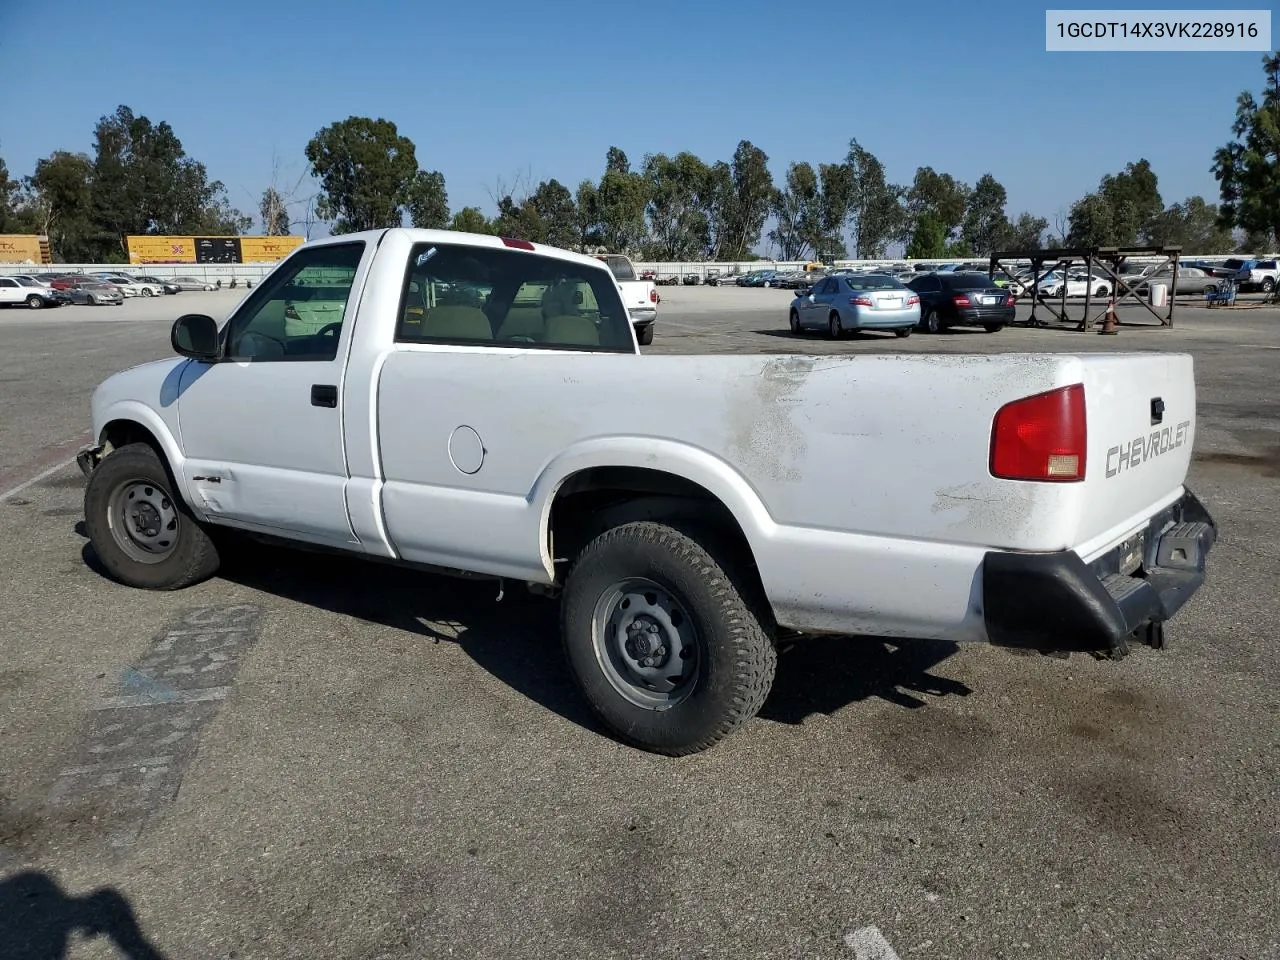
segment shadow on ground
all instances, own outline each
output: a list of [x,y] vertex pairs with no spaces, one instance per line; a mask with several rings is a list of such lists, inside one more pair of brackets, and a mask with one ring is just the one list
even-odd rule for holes
[[[220,578],[316,608],[415,634],[430,643],[455,643],[483,669],[527,698],[594,732],[604,733],[568,675],[560,643],[558,603],[529,594],[522,582],[507,582],[500,601],[496,582],[436,576],[381,563],[232,540]],[[957,651],[956,644],[922,640],[905,641],[842,637],[807,637],[783,645],[772,693],[759,716],[779,723],[798,724],[813,713],[833,713],[852,703],[875,697],[909,709],[926,705],[923,696],[968,695],[969,687],[929,672]],[[90,544],[83,545],[83,561],[101,575],[106,575]],[[83,537],[83,523],[75,529]]]
[[164,955],[147,939],[128,900],[115,888],[102,888],[82,896],[68,895],[48,873],[28,870],[0,879],[0,954],[7,960],[62,960],[68,956],[72,937],[104,938],[127,960],[163,960]]

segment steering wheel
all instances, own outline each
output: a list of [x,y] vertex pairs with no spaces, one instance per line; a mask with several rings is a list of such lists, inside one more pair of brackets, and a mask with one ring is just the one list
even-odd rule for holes
[[[273,343],[279,348],[282,355],[288,352],[287,344],[283,341],[270,335],[257,330],[250,329],[245,331],[240,340],[240,345],[243,346],[246,340],[252,343],[252,338],[256,338]],[[259,355],[255,349],[250,355],[255,356]]]
[[332,331],[339,331],[342,325],[341,322],[334,322],[326,325],[319,330],[314,336],[326,336]]
[[512,335],[505,338],[504,339],[511,342],[534,343],[538,342],[534,337],[526,335]]

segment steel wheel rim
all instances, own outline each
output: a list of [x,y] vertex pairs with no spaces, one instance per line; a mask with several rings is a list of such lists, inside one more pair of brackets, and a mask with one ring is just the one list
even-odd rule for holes
[[702,669],[698,634],[682,600],[671,591],[646,578],[629,578],[613,584],[602,592],[595,606],[592,621],[592,643],[598,664],[609,683],[624,699],[636,706],[652,710],[665,710],[684,702],[693,693]]
[[159,563],[171,556],[177,546],[181,520],[173,499],[161,485],[149,480],[139,478],[119,483],[110,495],[107,511],[108,525],[115,543],[130,559],[143,563]]

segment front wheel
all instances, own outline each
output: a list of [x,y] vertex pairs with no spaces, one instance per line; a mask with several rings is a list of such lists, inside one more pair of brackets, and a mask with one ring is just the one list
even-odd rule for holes
[[567,577],[562,602],[562,637],[571,673],[595,713],[619,739],[638,748],[675,757],[703,751],[727,736],[758,712],[772,687],[777,653],[750,601],[751,585],[724,560],[733,556],[730,550],[712,552],[695,537],[664,523],[643,521],[624,524],[602,533],[585,548]]
[[799,315],[797,310],[791,309],[789,316],[789,320],[790,330],[793,335],[799,335],[801,331]]
[[175,590],[209,577],[218,569],[219,557],[214,543],[179,496],[175,496],[174,480],[156,450],[146,443],[132,443],[111,452],[91,474],[84,495],[85,522],[93,549],[110,576],[129,586],[157,590]]
[[1272,278],[1268,277],[1263,279],[1260,285],[1262,293],[1268,294],[1272,292],[1275,287],[1275,282]]
[[927,311],[923,321],[924,329],[931,334],[938,334],[941,330],[941,322],[937,311],[932,309]]
[[141,294],[145,297],[151,297],[155,295],[152,289],[144,287]]
[[30,309],[40,309],[44,307],[44,302],[42,298],[37,295],[32,295],[27,298],[26,303]]

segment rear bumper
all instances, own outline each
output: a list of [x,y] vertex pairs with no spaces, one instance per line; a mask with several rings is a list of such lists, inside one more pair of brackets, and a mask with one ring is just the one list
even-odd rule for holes
[[1000,323],[1005,324],[1012,323],[1016,315],[1016,308],[1004,306],[985,306],[983,307],[959,309],[955,320],[950,322],[954,325],[979,325],[993,323]]
[[1217,537],[1216,523],[1189,489],[1182,498],[1152,518],[1143,532],[1140,567],[1128,573],[1121,566],[1136,547],[1129,540],[1087,565],[1073,550],[1054,553],[988,552],[983,561],[983,614],[988,638],[994,645],[1052,652],[1099,652],[1124,655],[1130,641],[1163,647],[1163,626],[1205,582],[1207,556]]
[[918,309],[905,308],[897,310],[884,309],[880,310],[854,310],[850,319],[844,321],[846,326],[853,329],[893,329],[917,326],[920,320],[920,313]]

